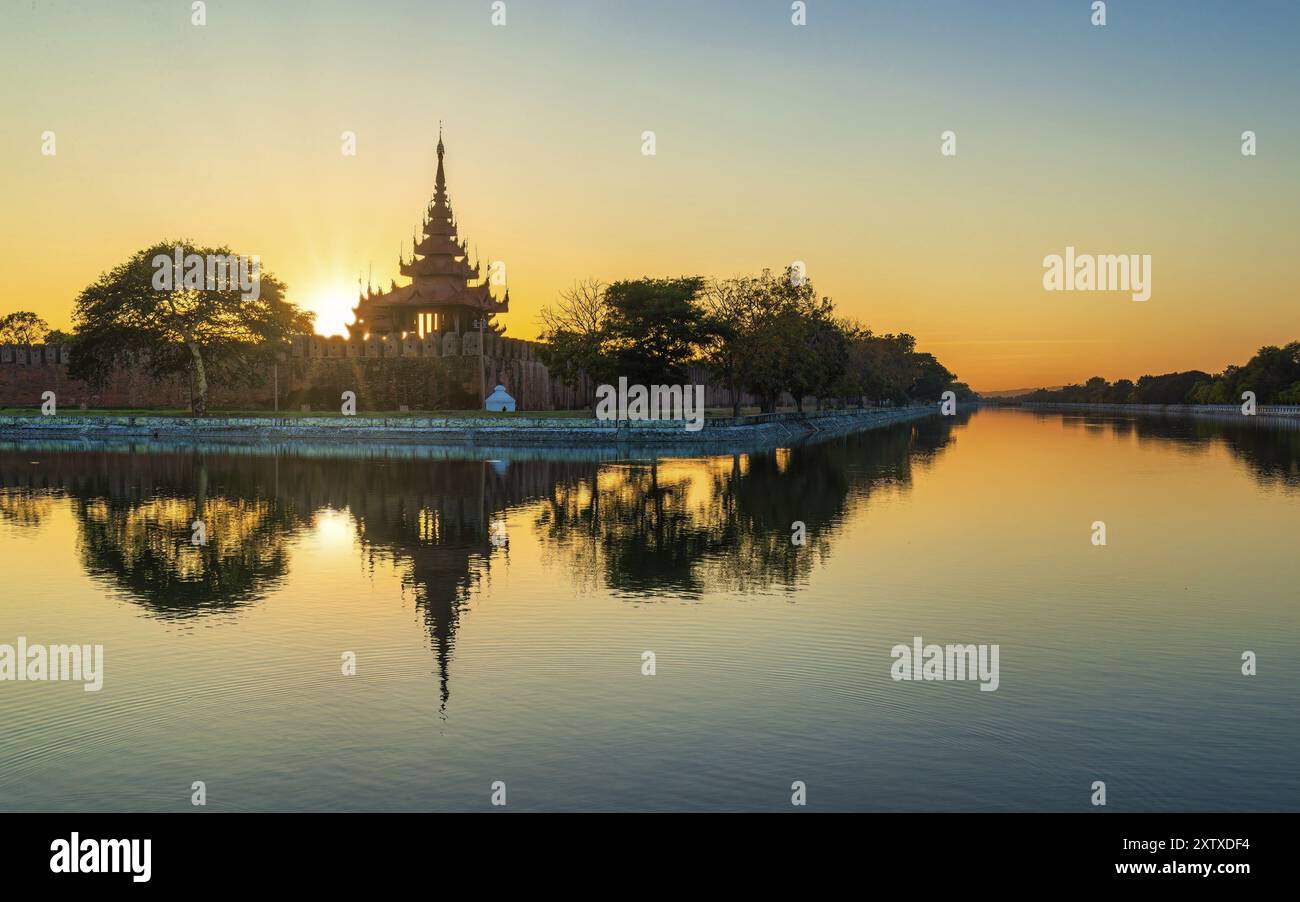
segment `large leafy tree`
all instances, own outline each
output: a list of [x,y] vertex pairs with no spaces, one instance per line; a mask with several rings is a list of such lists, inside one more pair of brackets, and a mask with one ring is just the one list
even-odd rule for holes
[[788,268],[779,275],[767,269],[749,285],[752,298],[740,355],[740,373],[744,386],[759,398],[761,407],[766,412],[773,411],[782,392],[788,390],[800,410],[805,396],[819,392],[826,393],[839,378],[847,361],[847,345],[833,316],[834,306],[828,298],[818,298],[810,281]]
[[777,318],[787,339],[782,345],[781,361],[786,375],[786,387],[801,412],[805,396],[817,396],[819,408],[842,374],[848,359],[846,336],[834,316],[834,305],[828,297],[818,298],[807,279],[794,280],[788,270],[779,297],[782,311]]
[[50,331],[47,322],[35,313],[28,311],[17,311],[0,318],[0,344],[34,345],[45,340]]
[[172,258],[177,247],[187,255],[231,257],[229,248],[199,248],[186,241],[162,242],[141,251],[91,284],[77,298],[74,311],[74,352],[69,375],[101,384],[118,364],[130,359],[146,366],[154,378],[188,372],[193,380],[192,414],[206,416],[209,384],[214,381],[236,384],[257,378],[260,363],[269,362],[292,335],[311,333],[314,318],[284,299],[284,284],[262,271],[257,297],[248,297],[236,280],[203,281],[201,287],[155,288],[156,257]]
[[680,383],[684,379],[687,365],[696,358],[700,347],[708,341],[705,332],[706,318],[697,300],[704,287],[704,280],[698,276],[666,279],[648,278],[615,282],[608,287],[606,295],[610,315],[606,325],[604,351],[613,362],[618,375],[627,377],[630,383],[644,385]]

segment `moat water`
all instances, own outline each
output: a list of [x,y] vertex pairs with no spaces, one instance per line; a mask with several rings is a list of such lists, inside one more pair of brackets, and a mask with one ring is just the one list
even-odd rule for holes
[[[102,689],[89,693],[75,680],[0,680],[0,810],[189,811],[196,780],[205,784],[207,810],[489,810],[493,783],[505,782],[509,810],[790,810],[793,783],[805,784],[811,810],[1090,810],[1094,781],[1106,782],[1108,810],[1295,810],[1299,808],[1300,562],[1300,430],[1241,423],[983,409],[954,418],[930,418],[813,444],[719,456],[627,459],[599,450],[487,452],[412,448],[206,448],[0,443],[0,643],[102,644]],[[999,646],[997,691],[966,681],[894,681],[890,649],[920,636],[927,642]],[[1254,652],[1256,674],[1243,675],[1243,653]]]

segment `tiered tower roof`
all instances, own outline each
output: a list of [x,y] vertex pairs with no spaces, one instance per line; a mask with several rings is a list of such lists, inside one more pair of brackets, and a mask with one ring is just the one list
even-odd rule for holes
[[466,242],[458,238],[457,227],[447,191],[444,161],[445,147],[440,133],[436,150],[437,160],[434,195],[425,212],[420,240],[412,239],[412,253],[409,260],[403,255],[399,260],[399,272],[412,282],[380,293],[367,288],[360,294],[358,306],[353,310],[357,321],[349,328],[354,335],[405,330],[416,314],[436,312],[446,316],[445,322],[468,330],[473,320],[480,318],[488,320],[488,329],[498,334],[505,329],[491,321],[494,315],[508,311],[509,293],[499,300],[494,298],[487,278],[481,279],[478,262],[471,264]]

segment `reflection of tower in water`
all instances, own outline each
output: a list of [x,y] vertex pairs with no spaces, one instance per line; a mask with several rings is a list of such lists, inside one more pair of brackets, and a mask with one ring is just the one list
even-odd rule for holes
[[443,494],[438,496],[401,499],[391,507],[382,498],[367,495],[361,509],[354,509],[362,542],[372,555],[389,558],[402,573],[403,585],[413,588],[417,610],[421,613],[436,661],[441,707],[444,713],[449,696],[449,666],[461,617],[467,608],[470,595],[489,566],[492,549],[479,497],[470,497],[464,494]]
[[371,560],[389,560],[401,574],[403,586],[411,588],[433,651],[443,713],[449,698],[450,665],[462,617],[467,613],[470,599],[491,564],[492,556],[506,553],[508,545],[501,530],[506,510],[547,498],[559,482],[591,469],[593,464],[558,461],[530,461],[524,464],[495,460],[426,460],[378,457],[367,459],[287,459],[280,472],[278,496],[293,496],[293,506],[310,511],[324,505],[348,509],[356,522],[359,541]]
[[506,509],[548,497],[559,481],[592,465],[541,461],[524,466],[498,461],[440,461],[435,465],[387,461],[348,494],[347,505],[356,519],[359,539],[372,557],[390,560],[402,573],[403,586],[411,587],[434,653],[444,714],[449,697],[450,664],[461,620],[468,610],[470,598],[490,568],[493,555],[507,554],[508,545],[502,528]]

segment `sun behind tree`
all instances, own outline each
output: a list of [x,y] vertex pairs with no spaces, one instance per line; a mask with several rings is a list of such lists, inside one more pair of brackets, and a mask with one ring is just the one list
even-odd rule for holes
[[155,378],[188,372],[193,380],[192,414],[206,416],[210,383],[248,384],[256,377],[292,336],[312,332],[312,316],[284,300],[285,286],[269,273],[259,272],[259,289],[250,293],[234,279],[213,278],[211,268],[198,280],[175,278],[170,288],[159,288],[160,258],[191,259],[191,254],[207,260],[232,258],[229,248],[202,248],[185,241],[164,241],[139,252],[83,290],[75,301],[73,348],[70,376],[101,386],[118,365],[130,359],[146,366]]

